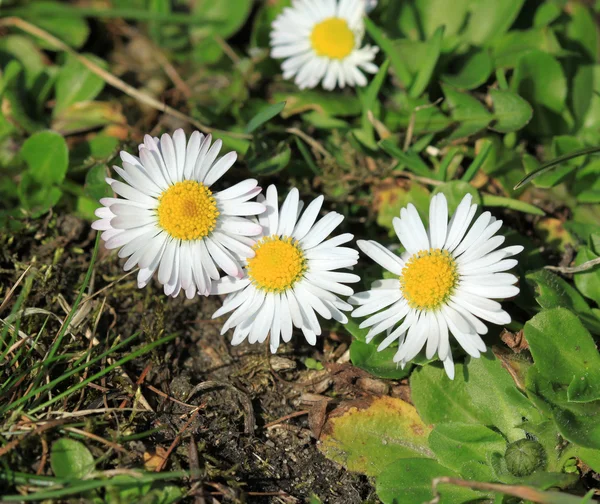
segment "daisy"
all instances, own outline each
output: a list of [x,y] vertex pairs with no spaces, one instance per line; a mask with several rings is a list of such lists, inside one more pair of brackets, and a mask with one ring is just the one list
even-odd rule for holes
[[351,306],[337,297],[351,295],[354,291],[345,284],[360,281],[357,275],[333,270],[351,267],[357,263],[359,253],[353,249],[339,246],[353,239],[353,234],[344,234],[325,240],[345,217],[333,211],[316,221],[323,202],[323,195],[314,199],[300,215],[303,206],[297,189],[292,189],[279,209],[276,186],[270,185],[266,193],[266,212],[258,217],[263,230],[261,237],[253,247],[254,257],[246,260],[245,271],[243,278],[225,277],[213,283],[211,294],[228,294],[221,308],[214,313],[213,318],[234,311],[222,328],[221,334],[234,327],[232,345],[238,345],[248,337],[249,343],[264,342],[270,334],[270,350],[275,353],[281,340],[288,343],[292,336],[293,326],[301,330],[309,344],[314,345],[321,329],[317,314],[324,318],[346,323],[348,318],[341,312],[351,310]]
[[426,356],[429,360],[437,353],[449,377],[454,378],[454,368],[449,339],[450,333],[468,354],[476,358],[487,348],[480,335],[489,331],[482,320],[501,325],[508,324],[512,319],[495,299],[509,298],[518,294],[517,277],[506,272],[517,264],[516,259],[508,259],[524,249],[520,246],[500,247],[505,240],[504,236],[495,236],[502,224],[487,211],[481,214],[469,228],[477,209],[470,195],[465,196],[449,222],[447,200],[441,193],[431,199],[429,214],[429,230],[426,230],[415,207],[411,204],[401,210],[400,217],[394,218],[393,225],[397,235],[406,252],[400,258],[375,241],[357,241],[359,248],[372,259],[398,278],[381,280],[374,283],[371,290],[355,294],[349,300],[350,304],[361,305],[352,312],[353,317],[369,316],[359,327],[370,328],[366,338],[368,342],[380,333],[386,332],[386,336],[377,349],[381,351],[397,339],[400,346],[393,360],[403,366],[417,355],[426,344]]
[[219,269],[235,277],[241,277],[243,260],[254,255],[251,237],[261,233],[261,227],[255,222],[244,217],[262,213],[266,209],[263,204],[250,200],[261,192],[256,180],[248,179],[220,192],[213,192],[213,186],[231,167],[238,157],[234,151],[217,158],[223,142],[219,139],[211,145],[211,135],[205,136],[196,130],[186,143],[186,134],[180,128],[172,136],[165,134],[159,139],[146,135],[139,149],[139,158],[123,151],[120,154],[124,167],[113,166],[124,182],[106,178],[107,183],[120,198],[103,198],[100,202],[103,206],[96,210],[97,221],[92,224],[93,228],[101,231],[107,249],[119,249],[118,256],[127,259],[124,266],[125,272],[137,265],[140,269],[137,278],[140,289],[148,284],[156,271],[166,294],[175,297],[183,290],[189,299],[196,294],[209,295],[211,281],[220,278]]
[[372,62],[379,49],[368,45],[361,48],[364,31],[364,23],[363,18],[367,5],[364,0],[292,0],[292,6],[285,8],[272,24],[271,41],[271,54],[272,58],[285,59],[282,64],[283,78],[288,79],[293,78],[300,89],[313,88],[321,82],[324,89],[332,90],[337,86],[344,88],[346,84],[350,86],[366,86],[367,80],[363,72],[376,73],[379,68]]

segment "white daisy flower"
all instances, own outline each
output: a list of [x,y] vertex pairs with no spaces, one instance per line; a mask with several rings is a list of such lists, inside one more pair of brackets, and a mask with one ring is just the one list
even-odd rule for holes
[[281,340],[288,343],[292,336],[293,326],[300,329],[309,344],[314,345],[321,329],[317,316],[346,323],[348,318],[341,312],[351,310],[351,306],[337,297],[351,295],[354,291],[344,283],[358,282],[360,278],[356,275],[333,270],[352,267],[358,261],[358,252],[353,249],[339,246],[353,239],[353,234],[344,234],[325,240],[345,218],[340,214],[333,211],[316,221],[323,202],[323,196],[319,196],[310,203],[300,216],[303,206],[297,189],[292,189],[279,210],[276,187],[271,184],[266,193],[267,211],[258,217],[264,232],[254,247],[255,257],[246,260],[245,273],[242,278],[225,277],[213,283],[211,294],[228,294],[221,308],[214,313],[213,318],[234,311],[222,328],[221,334],[234,327],[232,345],[238,345],[248,337],[249,343],[264,342],[270,334],[270,350],[275,353]]
[[220,192],[214,192],[210,189],[231,167],[237,159],[236,152],[230,152],[217,159],[222,143],[220,139],[211,144],[211,135],[205,136],[196,130],[186,143],[186,134],[180,128],[172,136],[165,134],[159,139],[146,135],[139,149],[139,158],[122,150],[123,169],[114,165],[114,170],[122,177],[123,182],[108,178],[107,182],[121,198],[104,198],[100,201],[103,206],[95,211],[99,219],[92,224],[93,228],[101,231],[107,249],[119,248],[118,257],[128,258],[124,266],[125,272],[139,265],[138,287],[145,287],[158,269],[158,280],[164,287],[165,294],[176,297],[182,289],[189,299],[196,294],[209,295],[212,281],[220,278],[219,268],[229,275],[241,277],[243,260],[254,255],[251,237],[260,234],[261,228],[255,221],[244,218],[262,213],[265,209],[264,204],[250,200],[261,192],[256,180],[248,179]]
[[321,82],[324,89],[332,90],[337,86],[344,88],[346,84],[350,86],[366,86],[367,80],[363,72],[376,73],[379,68],[372,62],[379,49],[368,45],[361,48],[364,31],[363,17],[367,6],[364,0],[292,0],[292,6],[285,8],[272,24],[271,41],[271,57],[286,60],[282,62],[283,78],[288,79],[293,78],[300,89],[313,88]]
[[370,328],[366,338],[369,342],[377,335],[387,331],[387,337],[379,344],[378,351],[386,348],[395,340],[399,340],[399,348],[394,358],[402,367],[417,355],[426,344],[426,356],[429,360],[437,353],[449,377],[454,378],[454,367],[449,340],[450,333],[468,354],[477,358],[487,348],[480,336],[489,330],[480,319],[499,325],[508,324],[512,319],[495,299],[509,298],[518,294],[517,277],[506,272],[517,264],[516,259],[507,259],[524,250],[521,246],[500,247],[506,238],[495,235],[503,224],[487,211],[481,214],[469,229],[477,208],[470,195],[465,196],[449,222],[447,200],[441,193],[431,199],[429,214],[429,231],[426,230],[415,207],[410,203],[393,222],[394,230],[406,251],[400,258],[375,241],[357,241],[359,248],[372,259],[399,278],[381,280],[374,283],[371,290],[355,294],[349,300],[350,304],[361,305],[351,313],[355,318],[370,315],[359,327]]

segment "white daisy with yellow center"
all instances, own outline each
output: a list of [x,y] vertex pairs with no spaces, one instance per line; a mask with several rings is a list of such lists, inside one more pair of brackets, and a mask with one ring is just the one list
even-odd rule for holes
[[198,294],[209,295],[212,281],[220,278],[219,269],[230,275],[241,277],[243,273],[243,260],[254,256],[252,236],[260,235],[261,227],[255,222],[245,217],[263,213],[265,205],[251,200],[261,192],[256,180],[248,179],[220,192],[214,192],[213,186],[231,167],[238,157],[234,151],[217,158],[223,142],[218,140],[211,144],[212,138],[195,131],[187,142],[184,130],[178,129],[172,136],[165,134],[159,139],[146,135],[139,149],[139,157],[121,151],[123,169],[114,165],[114,170],[123,178],[123,182],[108,178],[107,182],[121,198],[104,198],[100,201],[103,206],[95,211],[99,219],[92,224],[93,228],[101,231],[107,249],[119,249],[119,257],[128,258],[123,268],[127,271],[139,265],[138,286],[143,288],[158,270],[158,281],[164,285],[165,294],[176,297],[182,289],[189,299]]
[[343,89],[346,85],[353,86],[366,86],[367,80],[363,72],[376,73],[378,68],[373,62],[378,48],[367,45],[361,48],[364,31],[365,0],[292,0],[292,6],[284,9],[272,24],[271,41],[271,57],[284,60],[282,66],[284,79],[293,79],[300,89],[314,88],[321,82],[324,89],[332,90],[337,86]]
[[360,328],[371,328],[366,337],[368,342],[381,333],[388,333],[377,349],[382,350],[398,339],[399,345],[394,361],[403,367],[426,346],[425,354],[429,360],[437,353],[449,377],[454,378],[454,367],[449,338],[450,333],[467,353],[476,358],[486,351],[486,346],[480,335],[487,334],[488,328],[480,319],[499,325],[508,324],[512,319],[495,299],[509,298],[518,294],[517,277],[505,272],[517,265],[516,259],[508,259],[524,249],[520,246],[500,247],[506,238],[495,235],[503,224],[488,212],[482,213],[469,229],[477,208],[470,195],[465,196],[449,222],[447,201],[443,193],[432,197],[429,213],[429,230],[426,230],[415,207],[411,204],[401,210],[400,218],[396,217],[393,222],[394,229],[406,251],[400,258],[375,241],[357,241],[359,248],[372,259],[399,278],[381,280],[374,283],[371,290],[355,294],[348,301],[352,304],[361,306],[352,312],[353,317],[371,316],[361,323]]
[[358,259],[358,252],[353,249],[339,246],[353,239],[353,234],[344,234],[325,240],[343,220],[343,216],[335,212],[330,212],[317,221],[324,197],[320,196],[309,204],[300,216],[303,206],[297,189],[292,189],[279,210],[276,186],[270,185],[266,193],[266,212],[258,217],[264,231],[253,248],[255,256],[246,260],[245,273],[242,278],[225,277],[213,283],[212,294],[228,294],[221,308],[214,313],[213,318],[234,311],[222,328],[221,334],[234,327],[232,345],[238,345],[246,339],[251,343],[263,343],[269,336],[271,352],[275,353],[281,340],[288,343],[292,336],[293,327],[300,328],[309,344],[314,345],[321,329],[317,314],[324,318],[346,323],[348,318],[341,312],[351,310],[352,306],[340,299],[338,295],[349,296],[354,292],[346,283],[358,282],[360,278],[356,275],[335,270],[354,266]]

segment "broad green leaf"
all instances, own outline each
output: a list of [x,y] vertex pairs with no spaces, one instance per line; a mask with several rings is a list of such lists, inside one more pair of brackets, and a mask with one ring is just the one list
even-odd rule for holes
[[588,402],[600,399],[600,355],[591,336],[578,317],[569,310],[564,308],[557,308],[549,310],[545,310],[526,323],[524,330],[537,369],[549,382],[567,386],[567,399],[572,402]]
[[541,307],[547,309],[561,307],[567,308],[579,312],[590,312],[590,308],[581,294],[562,278],[544,269],[526,274],[526,279],[536,286],[536,300]]
[[498,37],[508,30],[518,15],[524,3],[524,0],[505,0],[501,1],[493,0],[481,0],[471,4],[472,8],[469,18],[467,29],[463,35],[464,39],[470,42],[474,45],[482,45],[491,40]]
[[104,126],[114,124],[125,124],[126,120],[118,103],[114,102],[88,101],[74,103],[54,116],[52,123],[52,128],[57,131],[65,135],[92,130]]
[[337,410],[330,415],[323,429],[320,441],[319,448],[327,457],[341,464],[349,470],[363,473],[370,476],[377,476],[387,466],[398,459],[408,458],[431,457],[432,453],[427,445],[427,438],[431,429],[420,418],[413,406],[399,399],[385,396],[366,399]]
[[528,124],[532,117],[533,111],[528,102],[515,93],[508,91],[494,89],[490,89],[489,93],[493,104],[494,121],[489,128],[502,133],[508,133],[514,131],[518,131]]
[[492,47],[494,60],[496,68],[514,68],[518,63],[520,58],[529,53],[535,51],[541,51],[555,56],[562,55],[563,51],[553,29],[544,27],[525,30],[512,30],[493,42]]
[[[458,478],[458,474],[430,459],[420,459],[408,458],[391,463],[376,480],[376,488],[378,496],[384,504],[412,504],[429,502],[434,498],[432,486],[433,479],[444,476]],[[457,504],[474,502],[482,499],[485,495],[469,489],[447,485],[440,485],[437,489],[441,497],[440,503]]]
[[255,131],[259,127],[273,118],[280,114],[284,108],[286,104],[285,102],[275,103],[264,108],[249,121],[244,132],[251,133]]
[[449,127],[452,123],[452,119],[441,112],[437,106],[431,103],[424,97],[416,99],[412,99],[405,93],[397,93],[394,97],[394,108],[390,110],[385,110],[384,122],[391,130],[406,129],[412,124],[415,134],[429,133],[442,131]]
[[517,388],[509,373],[504,368],[499,360],[489,351],[478,359],[467,358],[465,365],[455,364],[455,380],[449,380],[441,367],[429,365],[419,369],[411,374],[411,397],[422,419],[427,423],[456,422],[494,426],[510,441],[523,438],[523,430],[519,426],[524,419],[538,418],[535,408]]
[[107,176],[107,166],[103,164],[99,164],[94,166],[87,172],[85,180],[84,191],[91,199],[97,202],[102,198],[111,196],[112,190],[105,180]]
[[471,194],[473,197],[472,203],[474,204],[481,205],[482,201],[478,191],[470,184],[466,182],[457,180],[436,186],[432,194],[432,196],[439,193],[443,193],[446,197],[448,204],[449,214],[451,215],[456,209],[466,194]]
[[428,42],[426,56],[421,62],[419,70],[409,90],[409,96],[415,98],[421,95],[427,87],[431,79],[441,52],[442,41],[444,33],[444,26],[437,28],[437,29]]
[[485,426],[462,423],[441,423],[436,426],[429,436],[429,445],[435,454],[438,461],[446,467],[456,471],[465,479],[481,481],[493,481],[494,475],[490,463],[491,456],[494,452],[504,454],[507,444],[502,435]]
[[[30,16],[24,16],[26,20],[56,36],[62,41],[74,48],[81,48],[89,37],[90,29],[87,21],[84,17],[70,16],[51,16],[38,14],[34,10]],[[43,8],[53,10],[61,6],[59,2],[40,0],[36,0],[35,5],[36,9]],[[40,38],[36,38],[37,43],[46,50],[57,51],[56,45],[48,42]]]
[[457,127],[454,132],[450,135],[449,139],[461,138],[469,136],[488,126],[493,119],[492,114],[486,109],[484,105],[475,98],[468,94],[462,93],[447,85],[442,84],[442,89],[446,98],[444,104],[452,119],[457,123]]
[[598,28],[592,12],[590,8],[583,4],[575,3],[572,8],[569,8],[570,21],[567,25],[567,37],[578,44],[585,52],[590,61],[597,61],[598,55]]
[[527,377],[526,385],[529,395],[539,409],[551,416],[561,435],[569,441],[583,447],[600,450],[600,423],[598,419],[600,415],[600,401],[581,403],[568,401],[566,388],[558,388],[544,375],[538,370],[537,365],[530,367]]
[[[56,82],[56,104],[53,111],[54,116],[58,115],[70,106],[78,102],[90,101],[97,97],[104,87],[105,83],[101,78],[86,67],[73,56],[67,56],[67,60],[59,72]],[[88,54],[86,57],[101,66],[105,67],[106,65],[103,61],[96,57]]]
[[45,185],[60,184],[65,177],[68,165],[68,152],[67,145],[63,137],[58,133],[51,131],[43,131],[33,135],[26,140],[21,149],[21,155],[29,167],[29,171],[35,180]]
[[361,341],[353,341],[350,347],[350,356],[352,364],[368,372],[374,376],[381,378],[392,379],[399,379],[403,378],[409,374],[411,367],[410,365],[402,369],[397,363],[393,362],[393,358],[397,350],[396,348],[387,348],[381,351],[377,351],[377,344],[371,343],[365,343]]
[[[518,93],[534,107],[534,119],[538,124],[544,121],[549,121],[553,118],[548,113],[560,114],[565,109],[567,93],[567,81],[559,61],[551,55],[541,51],[533,51],[519,58],[511,84],[511,89]],[[548,131],[552,124],[547,124],[541,131]]]
[[[403,3],[398,3],[401,10],[398,22],[400,28],[407,36],[411,35],[413,31],[421,31],[425,38],[429,39],[439,27],[444,26],[447,35],[455,35],[462,29],[468,14],[470,0],[456,0],[452,2],[445,0],[418,0],[409,4]],[[415,14],[419,17],[417,20],[410,14]],[[415,30],[415,24],[418,24],[419,30]]]
[[[600,301],[600,265],[599,265],[574,275],[574,281],[576,286],[582,294],[588,298],[593,300],[598,304]],[[587,262],[598,258],[599,256],[592,251],[589,247],[581,247],[575,259],[575,265],[579,266]]]
[[94,469],[94,460],[92,455],[86,446],[82,443],[73,439],[64,437],[57,440],[52,445],[50,456],[50,463],[54,474],[57,478],[66,479],[81,479],[89,475]]
[[243,26],[251,12],[252,6],[252,0],[227,0],[229,1],[209,2],[196,2],[192,4],[192,10],[193,16],[201,20],[201,27],[193,30],[194,33],[207,34],[214,34],[226,39],[233,35]]
[[477,49],[470,52],[463,56],[461,56],[451,62],[450,66],[452,70],[441,77],[443,81],[458,89],[467,90],[474,89],[484,84],[488,79],[493,70],[493,63],[490,55],[487,50],[481,50]]
[[31,90],[39,74],[43,72],[45,66],[42,51],[33,43],[31,39],[23,35],[6,35],[0,38],[0,69],[5,67],[12,61],[17,60],[21,65],[24,70],[25,78],[25,85],[26,89]]
[[592,468],[595,472],[600,473],[600,449],[578,448],[576,453],[579,458],[587,465]]

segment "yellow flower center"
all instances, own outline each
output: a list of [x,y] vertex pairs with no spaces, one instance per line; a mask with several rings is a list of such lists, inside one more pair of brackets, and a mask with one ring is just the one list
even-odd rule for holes
[[312,47],[318,56],[322,56],[334,59],[342,59],[348,56],[352,51],[355,45],[355,38],[354,34],[350,29],[346,20],[341,18],[331,17],[315,25],[311,34],[310,39]]
[[159,205],[157,210],[159,225],[174,238],[184,240],[197,240],[205,237],[214,230],[219,213],[215,199],[209,189],[202,183],[190,180],[175,183],[159,196]]
[[248,274],[253,284],[260,289],[272,292],[282,292],[291,288],[302,276],[306,269],[306,262],[303,252],[298,246],[298,242],[289,237],[281,237],[274,235],[261,239],[253,248],[255,256],[247,261]]
[[439,308],[450,296],[458,282],[458,275],[456,263],[448,251],[437,249],[421,250],[411,257],[403,269],[400,278],[400,288],[410,307],[421,310],[431,310]]

